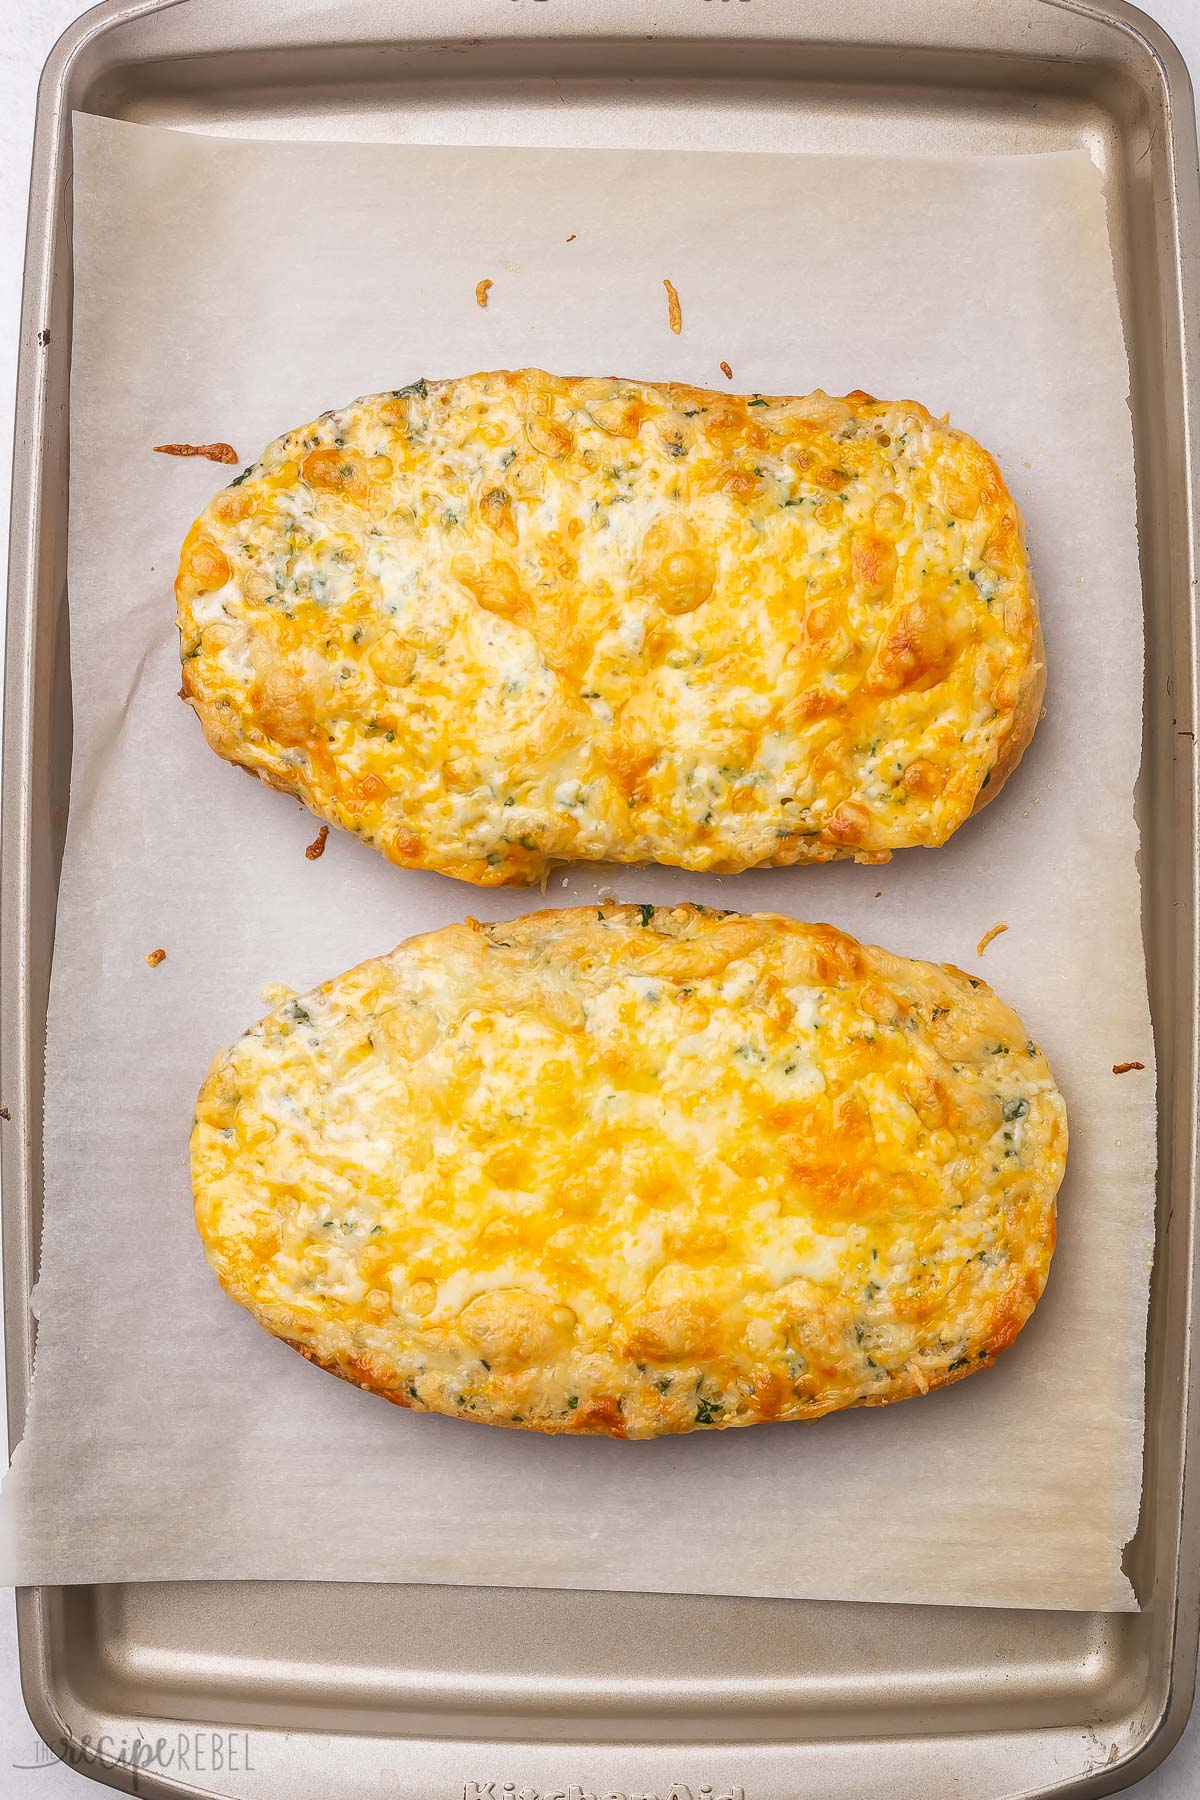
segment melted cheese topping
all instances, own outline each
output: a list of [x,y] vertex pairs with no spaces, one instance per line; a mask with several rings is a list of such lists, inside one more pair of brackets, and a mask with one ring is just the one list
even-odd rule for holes
[[198,1228],[220,1281],[264,1326],[334,1372],[399,1404],[534,1429],[638,1436],[803,1417],[920,1393],[988,1364],[1029,1317],[1047,1278],[1066,1151],[1065,1109],[1045,1061],[1015,1016],[981,981],[780,917],[618,905],[535,914],[509,924],[453,926],[410,941],[278,1009],[216,1060],[199,1098],[191,1148]]
[[1030,739],[1044,687],[1036,603],[1016,508],[990,455],[914,402],[731,395],[612,379],[568,380],[528,370],[477,375],[369,397],[281,438],[197,520],[184,546],[177,586],[184,687],[214,748],[407,866],[435,869],[483,885],[533,882],[558,860],[658,861],[702,871],[833,860],[885,861],[895,847],[941,844],[1000,785]]

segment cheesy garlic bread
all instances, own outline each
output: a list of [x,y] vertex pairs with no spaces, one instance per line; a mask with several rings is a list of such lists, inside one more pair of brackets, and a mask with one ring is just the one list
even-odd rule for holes
[[882,863],[898,847],[940,844],[998,791],[1032,737],[1045,681],[1038,611],[1018,513],[994,460],[973,440],[911,401],[729,394],[610,378],[568,379],[529,369],[426,383],[360,400],[281,437],[207,507],[186,538],[176,583],[184,689],[213,748],[401,863],[488,885],[537,882],[554,861],[649,861],[714,872],[846,858]]
[[1067,1139],[1064,1105],[1045,1060],[1015,1015],[978,978],[862,945],[831,928],[777,917],[613,904],[435,930],[281,1005],[215,1061],[199,1096],[190,1151],[198,1226],[208,1258],[229,1295],[313,1362],[402,1406],[526,1429],[635,1437],[800,1418],[919,1395],[987,1367],[1024,1326],[1047,1281]]

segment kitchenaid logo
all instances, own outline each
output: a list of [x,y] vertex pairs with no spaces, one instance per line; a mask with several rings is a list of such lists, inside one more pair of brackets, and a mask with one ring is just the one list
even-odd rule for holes
[[646,1789],[616,1790],[592,1788],[577,1784],[541,1790],[529,1784],[519,1787],[513,1781],[468,1781],[463,1788],[463,1800],[746,1800],[745,1791],[741,1786],[714,1788],[710,1783],[694,1788],[686,1783],[676,1783],[667,1788],[659,1788],[652,1792]]

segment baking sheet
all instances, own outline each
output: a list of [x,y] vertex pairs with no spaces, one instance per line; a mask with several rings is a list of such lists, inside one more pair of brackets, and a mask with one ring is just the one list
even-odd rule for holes
[[[76,752],[48,1037],[45,1236],[31,1420],[4,1491],[2,1578],[25,1583],[221,1576],[486,1582],[1121,1609],[1134,1604],[1119,1556],[1136,1523],[1140,1478],[1144,1317],[1152,1235],[1154,1106],[1131,798],[1140,754],[1141,622],[1125,361],[1098,174],[1083,155],[913,162],[689,153],[471,151],[222,142],[81,117],[76,122],[70,587]],[[1072,1148],[1052,1283],[1031,1325],[994,1371],[918,1403],[791,1426],[634,1445],[543,1439],[399,1413],[322,1376],[262,1333],[216,1289],[192,1232],[185,1157],[191,1102],[209,1056],[258,1014],[264,980],[304,987],[413,931],[463,916],[507,917],[542,901],[397,871],[338,833],[319,864],[304,860],[310,817],[215,761],[179,701],[170,581],[179,538],[221,473],[152,456],[154,441],[228,437],[248,462],[274,433],[356,393],[433,375],[519,362],[721,384],[725,357],[740,389],[911,392],[980,435],[999,455],[1029,522],[1052,668],[1048,718],[1006,793],[940,853],[910,853],[883,869],[815,869],[707,879],[660,870],[573,869],[553,877],[547,904],[596,898],[697,899],[827,918],[896,949],[979,967],[1018,1008],[1050,1057],[1071,1111]],[[684,333],[668,332],[663,275],[680,289]],[[1011,928],[977,961],[974,943],[999,918]],[[481,276],[495,280],[486,312],[473,299]],[[1112,1062],[1133,1059],[1148,1070],[1115,1078]]]

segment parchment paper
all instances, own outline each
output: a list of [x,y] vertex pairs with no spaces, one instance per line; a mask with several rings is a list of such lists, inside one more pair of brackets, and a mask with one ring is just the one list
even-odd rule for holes
[[[1098,174],[1083,154],[921,162],[742,154],[469,150],[221,141],[80,117],[76,122],[70,599],[75,732],[70,830],[60,895],[48,1048],[45,1230],[33,1412],[4,1493],[1,1579],[18,1583],[214,1577],[389,1579],[1123,1609],[1135,1605],[1120,1557],[1137,1521],[1141,1469],[1144,1324],[1152,1240],[1153,1064],[1141,945],[1133,790],[1140,759],[1142,631],[1125,358]],[[193,1097],[211,1056],[261,1012],[265,981],[305,987],[422,928],[601,895],[665,903],[680,897],[830,920],[899,951],[977,968],[1016,1006],[1047,1053],[1067,1098],[1072,1135],[1058,1252],[1043,1305],[996,1369],[930,1398],[821,1421],[639,1444],[549,1439],[401,1412],[324,1376],[259,1329],[217,1289],[193,1232],[185,1155]],[[1027,517],[1049,648],[1048,717],[1003,796],[940,852],[906,852],[884,869],[845,866],[717,878],[582,866],[554,876],[546,900],[395,870],[343,833],[309,863],[310,816],[212,757],[179,699],[171,582],[181,536],[223,472],[152,455],[156,441],[229,439],[247,463],[275,433],[362,392],[482,367],[522,364],[723,384],[722,357],[742,389],[912,394],[971,430],[998,454]],[[664,275],[681,294],[683,334],[668,331]],[[1001,919],[1010,927],[978,960],[976,940]],[[481,277],[495,280],[486,312],[473,299]]]

